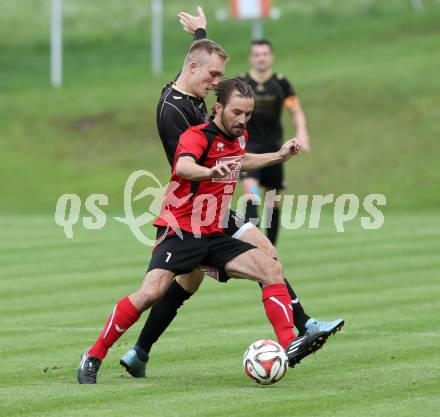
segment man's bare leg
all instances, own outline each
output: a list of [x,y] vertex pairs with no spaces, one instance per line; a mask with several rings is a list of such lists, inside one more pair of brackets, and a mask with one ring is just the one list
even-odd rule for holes
[[179,285],[186,291],[192,295],[197,291],[200,286],[202,282],[204,277],[204,273],[197,269],[191,272],[192,273],[177,276],[175,280],[176,280]]
[[153,306],[141,332],[133,348],[130,350],[121,358],[120,363],[132,376],[141,378],[146,376],[145,366],[148,359],[149,353],[153,345],[176,317],[178,309],[197,291],[203,279],[204,275],[198,268],[191,272],[192,273],[177,276],[159,302]]
[[[246,229],[240,237],[240,240],[250,243],[261,249],[273,258],[277,259],[277,251],[270,241],[255,225]],[[304,334],[306,331],[306,323],[311,319],[309,315],[306,314],[293,288],[285,278],[285,283],[289,292],[292,301],[292,305],[295,322],[295,326],[300,334]]]
[[[198,289],[203,279],[203,273],[199,270],[194,270],[192,273],[178,276],[172,283],[162,299],[154,305],[142,330],[134,347],[123,355],[120,362],[133,377],[146,377],[146,365],[151,348],[177,315],[178,310]],[[266,236],[256,227],[252,225],[246,228],[240,236],[240,240],[250,243],[266,252],[270,258],[277,259],[277,251]],[[300,335],[306,332],[305,324],[310,320],[314,321],[305,313],[299,300],[290,284],[285,280],[286,285],[291,299],[295,325]]]
[[118,302],[109,316],[105,325],[98,338],[88,351],[83,355],[77,375],[79,384],[92,384],[96,383],[96,376],[102,361],[111,347],[138,319],[143,311],[151,307],[157,300],[161,298],[166,291],[173,280],[175,273],[161,269],[154,269],[146,274],[142,284],[138,290],[130,295],[125,297]]
[[322,331],[296,338],[293,331],[294,318],[292,312],[291,299],[284,281],[283,274],[283,270],[281,264],[263,251],[259,249],[255,248],[239,255],[230,261],[225,266],[226,272],[232,276],[243,277],[254,280],[256,280],[262,284],[262,300],[268,320],[269,320],[275,332],[278,342],[286,351],[289,361],[289,366],[293,367],[297,364],[305,357],[321,348],[327,339],[328,335],[326,332]]
[[226,271],[230,276],[245,278],[257,281],[262,284],[262,299],[267,316],[273,327],[279,343],[285,348],[289,345],[295,337],[293,330],[293,315],[291,305],[291,299],[284,281],[283,274],[283,269],[280,263],[272,257],[259,249],[255,248],[243,253],[230,261],[225,266]]

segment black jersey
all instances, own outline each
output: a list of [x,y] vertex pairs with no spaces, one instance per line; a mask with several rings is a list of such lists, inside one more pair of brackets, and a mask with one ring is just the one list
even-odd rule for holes
[[257,81],[248,73],[240,74],[239,78],[251,85],[256,95],[253,113],[247,127],[249,135],[249,140],[247,149],[249,152],[260,153],[276,151],[280,148],[283,135],[283,131],[281,121],[282,110],[284,105],[289,105],[297,101],[296,94],[292,86],[286,78],[280,74],[275,73],[263,83]]
[[[208,120],[208,115],[206,106],[204,100],[182,92],[174,88],[174,82],[180,74],[179,72],[174,79],[174,81],[166,85],[162,90],[157,109],[157,128],[170,166],[173,167],[174,155],[176,151],[180,136],[184,132],[190,127],[202,124]],[[194,41],[206,38],[206,33],[204,29],[198,28],[195,33],[193,40]]]
[[181,134],[185,132],[190,127],[202,124],[208,120],[207,108],[203,99],[199,99],[193,96],[186,94],[175,89],[172,84],[168,84],[163,88],[157,109],[157,125],[160,137],[169,163],[172,168],[174,157]]

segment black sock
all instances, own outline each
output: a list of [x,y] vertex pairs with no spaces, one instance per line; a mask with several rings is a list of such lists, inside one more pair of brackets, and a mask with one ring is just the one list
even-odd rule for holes
[[[245,216],[247,220],[253,219],[257,219],[259,218],[258,215],[257,205],[254,205],[252,200],[247,200],[246,203],[245,212]],[[259,223],[255,220],[251,222],[254,224],[256,225]]]
[[280,209],[276,207],[274,207],[272,213],[272,219],[270,219],[270,226],[267,230],[267,236],[273,245],[275,246],[279,229],[279,223]]
[[289,293],[292,300],[292,305],[294,320],[294,324],[300,334],[304,333],[306,329],[304,324],[311,318],[305,312],[296,294],[288,281],[285,278],[285,282]]
[[152,308],[145,324],[136,343],[136,345],[148,354],[152,346],[166,329],[177,314],[177,310],[181,307],[186,300],[190,298],[193,294],[188,292],[179,285],[177,281],[173,281],[166,293]]

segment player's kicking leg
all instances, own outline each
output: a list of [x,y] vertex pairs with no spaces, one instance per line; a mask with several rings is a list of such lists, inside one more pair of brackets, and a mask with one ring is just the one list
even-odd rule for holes
[[[176,316],[178,310],[197,290],[203,278],[203,274],[197,269],[191,273],[177,277],[161,300],[153,306],[146,322],[134,346],[121,357],[120,364],[134,377],[146,377],[146,368],[151,348]],[[284,280],[292,301],[293,314],[295,318],[295,325],[300,336],[322,331],[328,335],[333,334],[344,326],[344,320],[337,320],[329,322],[317,320],[309,316],[304,310],[294,290],[287,280]],[[229,236],[251,244],[263,250],[273,258],[277,257],[276,249],[265,235],[256,227],[249,222],[245,222],[235,212],[231,211],[226,231]]]
[[[249,219],[249,223],[244,224],[241,218],[236,219],[236,214],[232,211],[228,226],[228,234],[232,236],[251,243],[257,247],[265,251],[273,257],[277,257],[275,245],[278,233],[281,213],[277,205],[275,195],[279,194],[284,187],[284,169],[282,164],[281,164],[246,173],[243,177],[241,182],[244,194],[246,198],[246,207],[245,218]],[[316,331],[325,331],[329,334],[334,334],[343,327],[344,323],[343,318],[328,322],[319,320],[309,316],[305,311],[294,290],[288,281],[285,281],[292,299],[292,305],[295,318],[295,325],[300,335],[309,334]],[[270,222],[267,226],[267,238],[258,227],[251,228],[250,223],[255,224],[259,221],[258,208],[261,204],[260,186],[264,187],[266,191],[272,191],[272,195],[267,193],[264,200],[270,208],[271,213]],[[274,195],[273,190],[277,190]]]
[[[333,334],[340,330],[344,324],[344,319],[339,319],[332,321],[323,321],[309,316],[305,311],[299,299],[290,283],[286,279],[284,280],[292,300],[292,307],[295,320],[295,325],[300,335],[305,335],[319,331],[324,331],[329,335]],[[277,259],[277,251],[268,238],[255,226],[248,222],[237,226],[232,224],[239,220],[235,220],[228,223],[228,230],[236,231],[228,233],[233,237],[249,243],[264,251],[273,258]]]
[[[255,248],[242,253],[229,261],[223,266],[225,270],[230,276],[242,277],[257,281],[262,284],[262,299],[266,314],[275,332],[278,342],[286,351],[289,361],[289,366],[293,367],[297,364],[306,356],[320,349],[327,340],[328,334],[322,331],[315,332],[311,334],[298,337],[293,333],[294,318],[292,310],[291,299],[283,277],[283,269],[280,263],[259,249]],[[244,242],[238,242],[231,239],[230,246],[232,247],[231,251],[235,250],[234,245],[239,252]],[[221,261],[213,259],[221,268]]]

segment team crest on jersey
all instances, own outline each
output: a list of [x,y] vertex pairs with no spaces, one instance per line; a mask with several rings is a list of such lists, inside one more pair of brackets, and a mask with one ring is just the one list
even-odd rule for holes
[[239,136],[241,137],[238,137],[239,144],[241,149],[245,149],[246,144],[245,137],[243,136]]
[[217,151],[220,152],[224,149],[224,145],[225,146],[223,142],[218,142],[217,145]]
[[238,160],[237,164],[225,177],[221,178],[214,178],[211,180],[212,182],[227,183],[236,183],[239,178],[240,171],[241,167],[241,162],[240,160],[242,156],[237,155],[235,156],[229,156],[221,157],[216,160],[216,165],[227,162],[233,160]]

